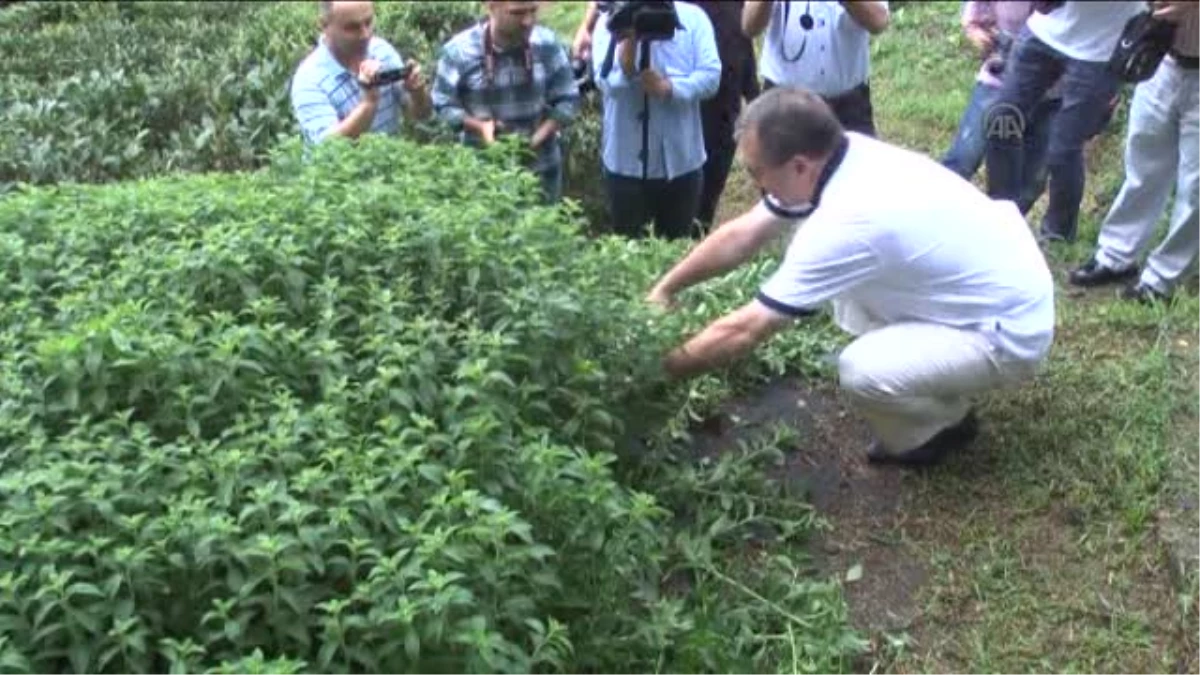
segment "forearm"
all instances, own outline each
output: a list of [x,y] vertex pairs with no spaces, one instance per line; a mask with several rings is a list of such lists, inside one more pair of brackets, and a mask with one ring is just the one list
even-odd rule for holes
[[462,128],[466,131],[477,136],[483,136],[485,126],[489,120],[485,120],[468,115],[464,115],[462,119]]
[[856,22],[873,35],[878,35],[886,29],[889,23],[889,11],[883,4],[874,0],[841,0],[841,3],[848,13]]
[[742,31],[749,38],[756,38],[766,29],[769,23],[773,0],[746,0],[742,14]]
[[693,286],[713,278],[723,275],[744,263],[756,254],[778,231],[756,208],[712,232],[658,282],[656,289],[669,297]]
[[372,126],[378,103],[364,97],[346,118],[333,127],[329,134],[353,139],[357,138]]
[[533,147],[539,147],[555,134],[557,133],[560,127],[558,120],[551,118],[546,118],[537,128],[534,132],[531,138]]
[[627,78],[631,79],[637,76],[637,73],[635,60],[637,51],[634,39],[623,39],[618,45],[618,60],[622,71]]
[[598,16],[598,6],[595,0],[590,0],[587,4],[583,20],[577,30],[577,32],[584,32],[589,34],[593,33]]

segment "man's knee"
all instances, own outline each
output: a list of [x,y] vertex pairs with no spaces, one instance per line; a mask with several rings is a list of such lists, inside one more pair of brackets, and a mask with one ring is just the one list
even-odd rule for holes
[[843,349],[838,359],[839,383],[842,390],[854,398],[877,399],[894,394],[886,385],[878,361],[858,341]]

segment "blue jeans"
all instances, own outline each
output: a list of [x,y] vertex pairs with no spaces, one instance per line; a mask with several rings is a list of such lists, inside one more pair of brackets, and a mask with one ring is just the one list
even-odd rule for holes
[[[940,163],[970,181],[983,163],[987,147],[986,140],[985,113],[996,104],[1000,89],[977,81],[963,114],[953,144],[943,157]],[[1023,153],[1023,186],[1017,203],[1022,213],[1027,213],[1043,192],[1046,182],[1046,153],[1051,125],[1061,105],[1061,99],[1042,99],[1035,107],[1033,114],[1025,128]]]
[[1055,81],[1062,79],[1062,107],[1052,122],[1046,153],[1046,164],[1049,181],[1049,204],[1040,231],[1044,238],[1072,241],[1076,238],[1079,212],[1085,185],[1084,142],[1104,126],[1109,104],[1121,84],[1102,62],[1078,61],[1058,52],[1038,39],[1025,27],[1014,44],[997,102],[985,115],[988,194],[994,198],[1019,202],[1025,181],[1024,140],[1026,121],[1032,119],[1035,107]]

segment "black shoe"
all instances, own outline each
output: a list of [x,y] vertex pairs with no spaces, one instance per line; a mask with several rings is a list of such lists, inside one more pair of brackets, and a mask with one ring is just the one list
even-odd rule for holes
[[1070,283],[1077,286],[1090,287],[1125,281],[1135,276],[1138,271],[1137,266],[1132,266],[1123,270],[1116,270],[1101,264],[1094,256],[1083,265],[1071,272],[1069,276]]
[[1151,304],[1169,301],[1171,295],[1163,293],[1144,283],[1138,282],[1139,283],[1127,285],[1121,292],[1119,296],[1122,300],[1139,302],[1143,304]]
[[948,452],[962,448],[971,442],[978,435],[979,427],[977,417],[972,409],[960,422],[942,430],[924,444],[906,452],[897,454],[888,453],[880,442],[876,441],[867,452],[867,458],[871,463],[884,464],[897,464],[911,466],[931,466],[940,462]]

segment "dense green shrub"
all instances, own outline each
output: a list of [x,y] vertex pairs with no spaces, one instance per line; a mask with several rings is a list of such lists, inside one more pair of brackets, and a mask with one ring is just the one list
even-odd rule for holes
[[[765,269],[761,264],[707,290],[695,313],[663,316],[644,307],[641,293],[678,249],[611,238],[584,246],[566,212],[537,206],[537,181],[494,152],[374,138],[322,146],[307,165],[293,149],[268,172],[166,178],[101,187],[68,185],[22,191],[0,202],[0,562],[0,663],[14,671],[446,671],[775,669],[778,657],[812,670],[839,669],[858,643],[846,630],[836,584],[800,581],[787,549],[752,567],[714,554],[767,524],[783,545],[809,528],[808,509],[783,502],[764,513],[761,499],[780,496],[760,470],[778,449],[751,449],[707,467],[673,459],[651,431],[703,398],[703,389],[666,386],[657,359],[680,335],[740,296]],[[800,335],[771,354],[812,362],[826,339]],[[684,574],[692,593],[673,592],[663,582]],[[749,375],[780,367],[769,359],[750,364]]]
[[[0,13],[0,144],[0,196],[17,183],[101,182],[154,176],[173,171],[239,170],[261,166],[276,143],[298,135],[287,92],[292,73],[316,40],[315,2],[34,2],[15,5]],[[403,54],[419,59],[430,78],[435,71],[437,46],[481,16],[477,2],[411,1],[377,3],[377,33],[395,44]],[[594,103],[570,136],[572,153],[566,193],[583,201],[590,222],[603,222],[594,173],[599,165],[598,116]],[[434,122],[409,127],[414,139],[452,141],[454,136]]]

